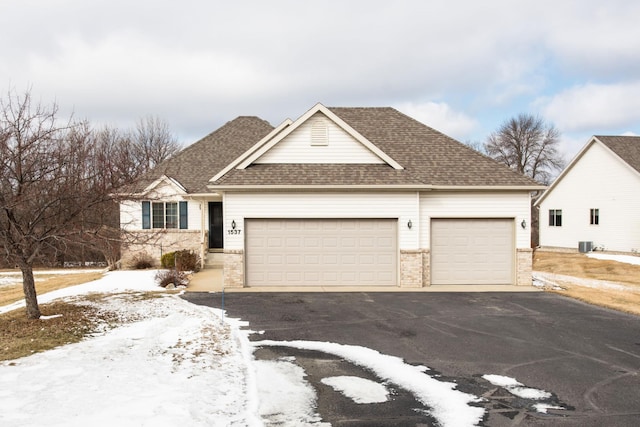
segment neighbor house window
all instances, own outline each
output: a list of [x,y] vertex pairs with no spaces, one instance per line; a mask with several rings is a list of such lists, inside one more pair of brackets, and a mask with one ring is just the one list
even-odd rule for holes
[[187,201],[175,202],[156,202],[142,201],[142,229],[188,229],[188,214]]
[[549,226],[558,226],[556,227],[562,226],[562,210],[560,209],[553,209],[549,210]]
[[598,225],[599,223],[599,209],[590,209],[590,224],[593,225]]

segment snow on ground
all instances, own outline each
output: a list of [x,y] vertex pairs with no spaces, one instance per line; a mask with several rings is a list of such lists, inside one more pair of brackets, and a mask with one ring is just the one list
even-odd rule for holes
[[[276,361],[262,361],[253,359],[253,350],[264,346],[280,346],[319,351],[335,355],[363,367],[378,376],[380,383],[355,377],[329,377],[321,381],[362,405],[388,400],[387,382],[406,389],[427,406],[442,426],[475,426],[482,420],[486,409],[477,406],[481,398],[456,390],[456,383],[440,381],[429,375],[427,367],[409,365],[399,358],[382,354],[372,349],[326,342],[294,341],[250,341],[246,322],[224,317],[220,310],[191,304],[157,286],[154,282],[155,270],[109,272],[100,280],[55,291],[38,297],[41,304],[57,298],[71,299],[86,304],[77,295],[98,292],[108,293],[98,304],[101,309],[117,312],[124,323],[116,328],[105,327],[84,341],[16,360],[0,362],[0,425],[4,427],[31,426],[80,426],[95,424],[116,424],[121,427],[136,426],[307,426],[326,427],[316,409],[317,397],[313,388],[305,379],[306,374],[293,358],[283,358]],[[0,308],[0,313],[25,306],[23,302]],[[554,407],[539,401],[537,409],[542,412]],[[142,292],[154,291],[156,298],[139,298]]]
[[[50,302],[55,299],[69,297],[82,294],[109,292],[107,293],[134,291],[165,291],[154,282],[154,278],[158,270],[136,270],[132,271],[118,271],[108,272],[99,280],[64,288],[37,296],[39,304]],[[11,311],[25,306],[24,299],[12,304],[0,307],[0,313]],[[104,270],[95,270],[99,272]]]
[[636,265],[640,265],[640,256],[626,255],[622,255],[599,253],[591,252],[587,254],[588,257],[597,259],[606,260],[610,260],[625,263]]
[[370,370],[383,380],[393,383],[413,393],[416,398],[431,409],[430,414],[436,418],[442,426],[474,426],[484,417],[485,408],[469,405],[481,401],[478,397],[456,390],[456,384],[437,380],[425,373],[423,368],[407,364],[401,358],[382,354],[372,349],[357,346],[323,342],[307,341],[278,341],[264,340],[251,343],[258,347],[267,346],[288,347],[305,350],[313,350],[335,355]]
[[[592,279],[588,279],[545,272],[537,271],[533,271],[533,285],[540,288],[550,288],[556,290],[561,290],[563,284],[572,284],[585,287],[602,289],[606,289],[622,291],[638,291],[638,287],[631,286],[609,281]],[[586,256],[597,259],[609,260],[631,264],[640,265],[640,256],[626,255],[620,255],[590,252]]]
[[382,384],[363,378],[351,376],[335,376],[335,377],[322,378],[321,382],[331,387],[335,390],[343,394],[358,404],[377,403],[385,402],[389,400],[389,392],[386,387]]
[[585,287],[601,289],[606,289],[622,291],[635,291],[639,290],[638,288],[630,285],[623,285],[619,283],[601,280],[581,278],[539,271],[533,271],[533,285],[542,288],[551,288],[557,290],[563,289],[562,284],[571,284]]
[[532,388],[524,387],[524,385],[513,378],[499,375],[488,374],[483,376],[483,378],[493,384],[504,388],[514,395],[527,399],[540,400],[552,397],[551,393],[541,390]]
[[[316,395],[314,389],[305,379],[306,374],[303,369],[291,361],[287,360],[272,361],[268,360],[256,360],[253,365],[256,372],[258,395],[268,397],[260,400],[258,412],[267,425],[284,426],[307,426],[326,427],[331,425],[327,423],[322,423],[320,415],[315,412],[316,402]],[[278,398],[267,398],[270,396]]]
[[[552,394],[546,391],[528,387],[526,387],[515,379],[510,377],[492,374],[482,375],[482,378],[497,386],[502,387],[512,394],[525,399],[534,400],[547,400],[552,398]],[[533,407],[537,412],[546,413],[549,409],[562,410],[567,409],[561,406],[555,405],[545,402],[534,403]]]
[[[34,277],[37,279],[43,276],[61,275],[70,274],[78,274],[89,273],[104,272],[104,269],[56,269],[54,270],[34,270]],[[18,270],[14,270],[10,271],[4,271],[0,272],[0,287],[4,285],[8,286],[12,286],[22,282],[22,273]]]
[[[34,276],[55,275],[66,275],[75,274],[94,273],[103,272],[106,270],[104,268],[98,269],[46,269],[42,270],[38,269],[34,269],[33,272]],[[11,277],[16,277],[18,280],[22,280],[22,274],[20,270],[12,270],[10,271],[1,271],[0,276]]]
[[[177,425],[202,426],[243,426],[262,425],[256,414],[246,411],[253,406],[247,400],[256,397],[247,391],[247,368],[250,363],[241,347],[247,347],[246,338],[238,334],[238,329],[222,323],[212,309],[191,304],[174,295],[165,294],[158,298],[142,299],[115,293],[99,304],[101,308],[117,311],[121,316],[132,320],[117,328],[103,331],[84,341],[12,361],[0,362],[0,423],[3,427],[16,426],[79,426],[114,423],[120,426],[173,426]],[[153,284],[153,271],[110,272],[101,280],[69,288],[63,293],[56,291],[57,295],[69,296],[98,291],[117,292],[123,289],[140,291],[162,289]],[[39,300],[52,300],[53,296],[44,294]]]
[[533,285],[542,288],[548,287],[556,290],[561,289],[563,284],[571,284],[588,288],[605,289],[610,289],[616,291],[637,291],[640,289],[636,286],[619,284],[621,283],[611,282],[607,280],[585,279],[581,277],[567,276],[561,274],[549,273],[542,271],[533,271]]

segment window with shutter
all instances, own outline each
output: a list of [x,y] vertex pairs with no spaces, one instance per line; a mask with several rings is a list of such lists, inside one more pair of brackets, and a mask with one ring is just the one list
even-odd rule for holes
[[182,229],[188,229],[188,203],[185,201],[181,201],[180,203],[179,201],[180,208],[179,206],[180,221],[179,228]]
[[188,229],[188,201],[172,202],[158,202],[142,201],[142,229]]
[[142,228],[145,229],[150,229],[151,227],[150,212],[150,202],[148,201],[143,201],[142,204]]

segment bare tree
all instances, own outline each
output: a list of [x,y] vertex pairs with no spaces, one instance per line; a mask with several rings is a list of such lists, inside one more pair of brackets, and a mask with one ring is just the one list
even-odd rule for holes
[[171,132],[168,123],[158,117],[148,116],[137,122],[136,128],[132,135],[132,141],[135,155],[141,174],[151,169],[164,160],[175,154],[180,150],[180,146],[176,139]]
[[96,235],[102,231],[103,225],[100,215],[86,216],[87,211],[102,212],[102,207],[112,204],[112,187],[105,172],[105,166],[95,159],[95,144],[87,123],[67,122],[61,123],[57,116],[57,105],[48,106],[32,103],[31,93],[27,91],[22,97],[11,91],[5,99],[0,99],[0,241],[8,261],[22,270],[27,317],[34,319],[40,318],[33,273],[34,264],[42,253],[48,251],[58,251],[67,244],[82,242],[85,235]]
[[485,152],[485,146],[481,141],[475,140],[468,140],[463,143],[477,152],[484,154]]
[[506,120],[497,131],[490,134],[485,144],[485,151],[491,157],[517,171],[545,184],[549,184],[555,174],[563,168],[564,161],[558,148],[560,133],[553,125],[547,124],[541,118],[527,114],[521,114],[516,117]]

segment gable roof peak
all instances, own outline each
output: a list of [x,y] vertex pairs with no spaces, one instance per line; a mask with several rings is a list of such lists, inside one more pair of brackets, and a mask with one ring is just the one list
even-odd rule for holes
[[640,174],[640,136],[627,136],[623,135],[617,136],[601,136],[595,136],[592,138],[599,141],[612,151],[623,161]]
[[546,197],[579,161],[594,144],[599,144],[614,156],[620,159],[623,165],[631,169],[640,174],[640,136],[608,135],[593,135],[588,141],[573,158],[544,193],[535,203],[538,207]]
[[[338,115],[319,102],[297,119],[290,123],[287,127],[280,131],[267,142],[263,144],[258,144],[250,149],[249,152],[243,154],[244,160],[239,162],[237,169],[245,169],[289,135],[316,114],[320,113],[324,115],[384,162],[396,170],[402,170],[403,166],[360,133],[345,121]],[[221,178],[221,176],[217,175],[213,178]]]

